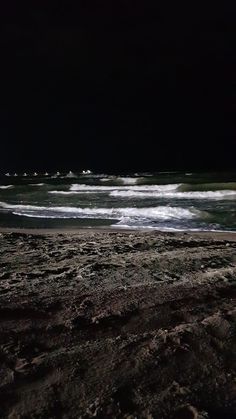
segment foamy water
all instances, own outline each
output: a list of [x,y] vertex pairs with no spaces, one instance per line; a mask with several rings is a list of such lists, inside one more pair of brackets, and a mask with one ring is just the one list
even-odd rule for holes
[[89,191],[93,191],[97,193],[107,191],[118,190],[122,190],[143,191],[166,191],[177,190],[180,185],[180,184],[158,185],[134,185],[130,186],[126,185],[122,186],[116,185],[106,186],[94,185],[78,184],[74,184],[70,186],[70,191],[78,192]]
[[5,190],[6,189],[10,189],[14,187],[13,185],[2,185],[1,184],[0,189]]
[[174,218],[192,218],[197,217],[198,210],[190,210],[178,207],[167,207],[163,206],[148,208],[136,208],[132,207],[118,208],[87,208],[75,207],[45,206],[23,205],[16,205],[0,202],[0,207],[11,211],[17,215],[22,215],[31,217],[44,216],[49,218],[53,217],[72,218],[76,217],[91,218],[104,218],[102,217],[113,219],[125,217],[138,217],[160,219],[164,220]]
[[220,191],[198,192],[171,192],[167,190],[156,192],[155,191],[151,192],[145,192],[131,189],[126,191],[122,190],[115,190],[110,193],[110,196],[118,198],[130,198],[128,197],[137,198],[164,198],[187,199],[218,199],[216,200],[224,199],[229,197],[236,198],[236,191],[224,190]]
[[19,175],[15,177],[8,175],[9,184],[7,184],[5,175],[0,186],[0,225],[6,226],[39,227],[61,227],[65,225],[74,227],[87,226],[99,226],[108,225],[123,228],[154,229],[170,231],[177,231],[190,230],[194,231],[221,230],[236,231],[236,176],[228,175],[221,178],[222,175],[198,175],[189,172],[182,174],[177,173],[137,174],[132,176],[97,174],[88,174],[82,175],[71,171],[67,173],[56,172],[52,173]]

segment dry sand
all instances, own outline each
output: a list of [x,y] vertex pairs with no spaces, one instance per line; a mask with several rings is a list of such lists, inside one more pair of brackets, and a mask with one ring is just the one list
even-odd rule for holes
[[236,419],[236,235],[224,233],[181,234],[152,232],[111,231],[104,229],[99,231],[91,230],[49,232],[45,231],[28,231],[12,232],[4,230],[0,235],[0,418],[126,418],[189,419],[193,418],[226,419]]

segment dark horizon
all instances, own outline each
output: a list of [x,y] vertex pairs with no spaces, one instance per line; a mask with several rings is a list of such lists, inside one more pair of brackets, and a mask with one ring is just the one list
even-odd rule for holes
[[1,139],[0,171],[27,170],[71,170],[88,168],[95,171],[105,172],[179,170],[233,170],[235,166],[236,142],[235,98],[236,88],[235,44],[236,32],[232,11],[225,5],[220,8],[195,8],[191,5],[143,4],[139,2],[128,5],[122,2],[115,6],[106,1],[94,6],[63,1],[59,2],[29,4],[25,6],[16,3],[2,6],[1,75],[0,133]]

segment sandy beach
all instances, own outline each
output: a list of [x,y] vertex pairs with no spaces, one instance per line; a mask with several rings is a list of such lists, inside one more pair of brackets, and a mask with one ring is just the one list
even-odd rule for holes
[[232,419],[236,416],[236,235],[232,233],[170,233],[113,230],[103,229],[60,230],[0,230],[0,347],[1,366],[0,373],[0,418],[130,418],[182,419],[187,418]]

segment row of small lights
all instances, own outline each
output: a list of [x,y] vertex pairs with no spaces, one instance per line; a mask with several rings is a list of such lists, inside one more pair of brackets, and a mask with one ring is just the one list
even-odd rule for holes
[[[13,176],[15,177],[19,175],[17,173],[11,174],[8,172],[9,173],[5,173],[5,176],[10,177],[8,176]],[[84,170],[80,173],[83,174],[90,174],[93,173],[89,170]],[[30,174],[24,173],[23,175],[24,177],[28,176],[32,176]],[[60,176],[61,174],[60,172],[56,172],[55,176]],[[33,176],[37,176],[40,174],[36,172],[35,173],[34,171]],[[49,176],[49,174],[50,173],[46,172],[42,175],[47,176]],[[73,173],[74,172],[70,171],[69,170],[68,175],[73,175]]]

